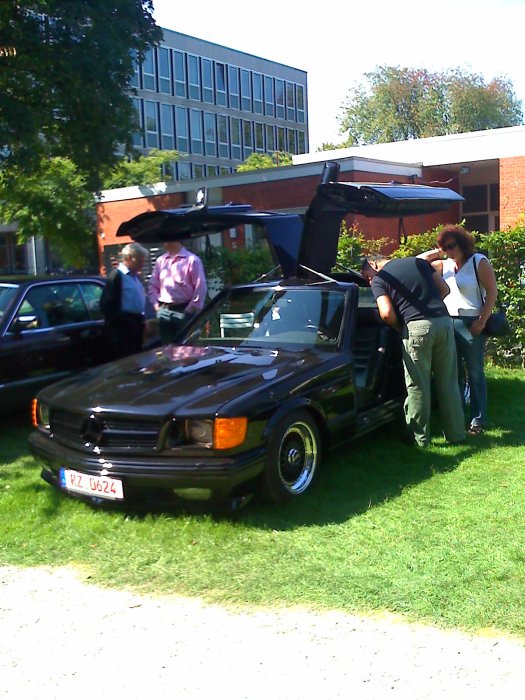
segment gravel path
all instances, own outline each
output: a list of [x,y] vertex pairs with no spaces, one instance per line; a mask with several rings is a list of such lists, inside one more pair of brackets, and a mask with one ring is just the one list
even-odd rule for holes
[[383,619],[357,617],[338,612],[318,613],[297,609],[259,610],[234,610],[189,599],[174,597],[144,597],[130,592],[104,589],[88,584],[72,569],[21,569],[0,566],[0,698],[40,700],[102,699],[197,700],[224,698],[231,700],[314,700],[400,698],[404,700],[488,698],[522,699],[525,695],[525,646],[517,640],[475,636]]

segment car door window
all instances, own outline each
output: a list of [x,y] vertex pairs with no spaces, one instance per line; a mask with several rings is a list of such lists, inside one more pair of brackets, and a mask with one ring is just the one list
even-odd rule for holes
[[99,320],[104,318],[100,307],[100,299],[103,289],[103,285],[93,282],[84,282],[80,284],[81,292],[89,313],[90,320]]
[[41,305],[32,301],[26,297],[22,302],[8,329],[8,332],[15,333],[19,333],[23,331],[29,331],[47,327],[48,326],[47,317]]

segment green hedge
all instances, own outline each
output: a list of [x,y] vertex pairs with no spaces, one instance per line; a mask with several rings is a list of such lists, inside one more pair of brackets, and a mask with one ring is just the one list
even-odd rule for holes
[[[477,249],[485,253],[490,260],[495,272],[498,284],[498,297],[506,308],[512,331],[509,336],[498,339],[492,338],[488,340],[487,353],[496,364],[507,366],[525,366],[525,217],[513,229],[482,234],[474,232],[477,242]],[[411,235],[405,244],[401,245],[391,256],[395,257],[403,257],[414,255],[437,246],[438,228],[421,234]]]

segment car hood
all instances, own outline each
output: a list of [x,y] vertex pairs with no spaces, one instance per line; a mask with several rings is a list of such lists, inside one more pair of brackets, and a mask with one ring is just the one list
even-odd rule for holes
[[181,412],[186,416],[213,414],[229,401],[251,396],[256,392],[265,392],[288,376],[296,375],[326,360],[326,354],[310,351],[292,352],[242,348],[179,346],[170,345],[87,371],[73,379],[66,379],[40,392],[39,399],[63,410],[86,410],[117,411],[126,414],[158,416]]

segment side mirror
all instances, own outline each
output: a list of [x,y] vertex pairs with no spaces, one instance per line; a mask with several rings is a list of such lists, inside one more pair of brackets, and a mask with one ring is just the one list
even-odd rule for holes
[[38,328],[38,319],[36,315],[29,315],[27,314],[16,317],[9,328],[9,331],[17,335],[26,330],[30,330]]

